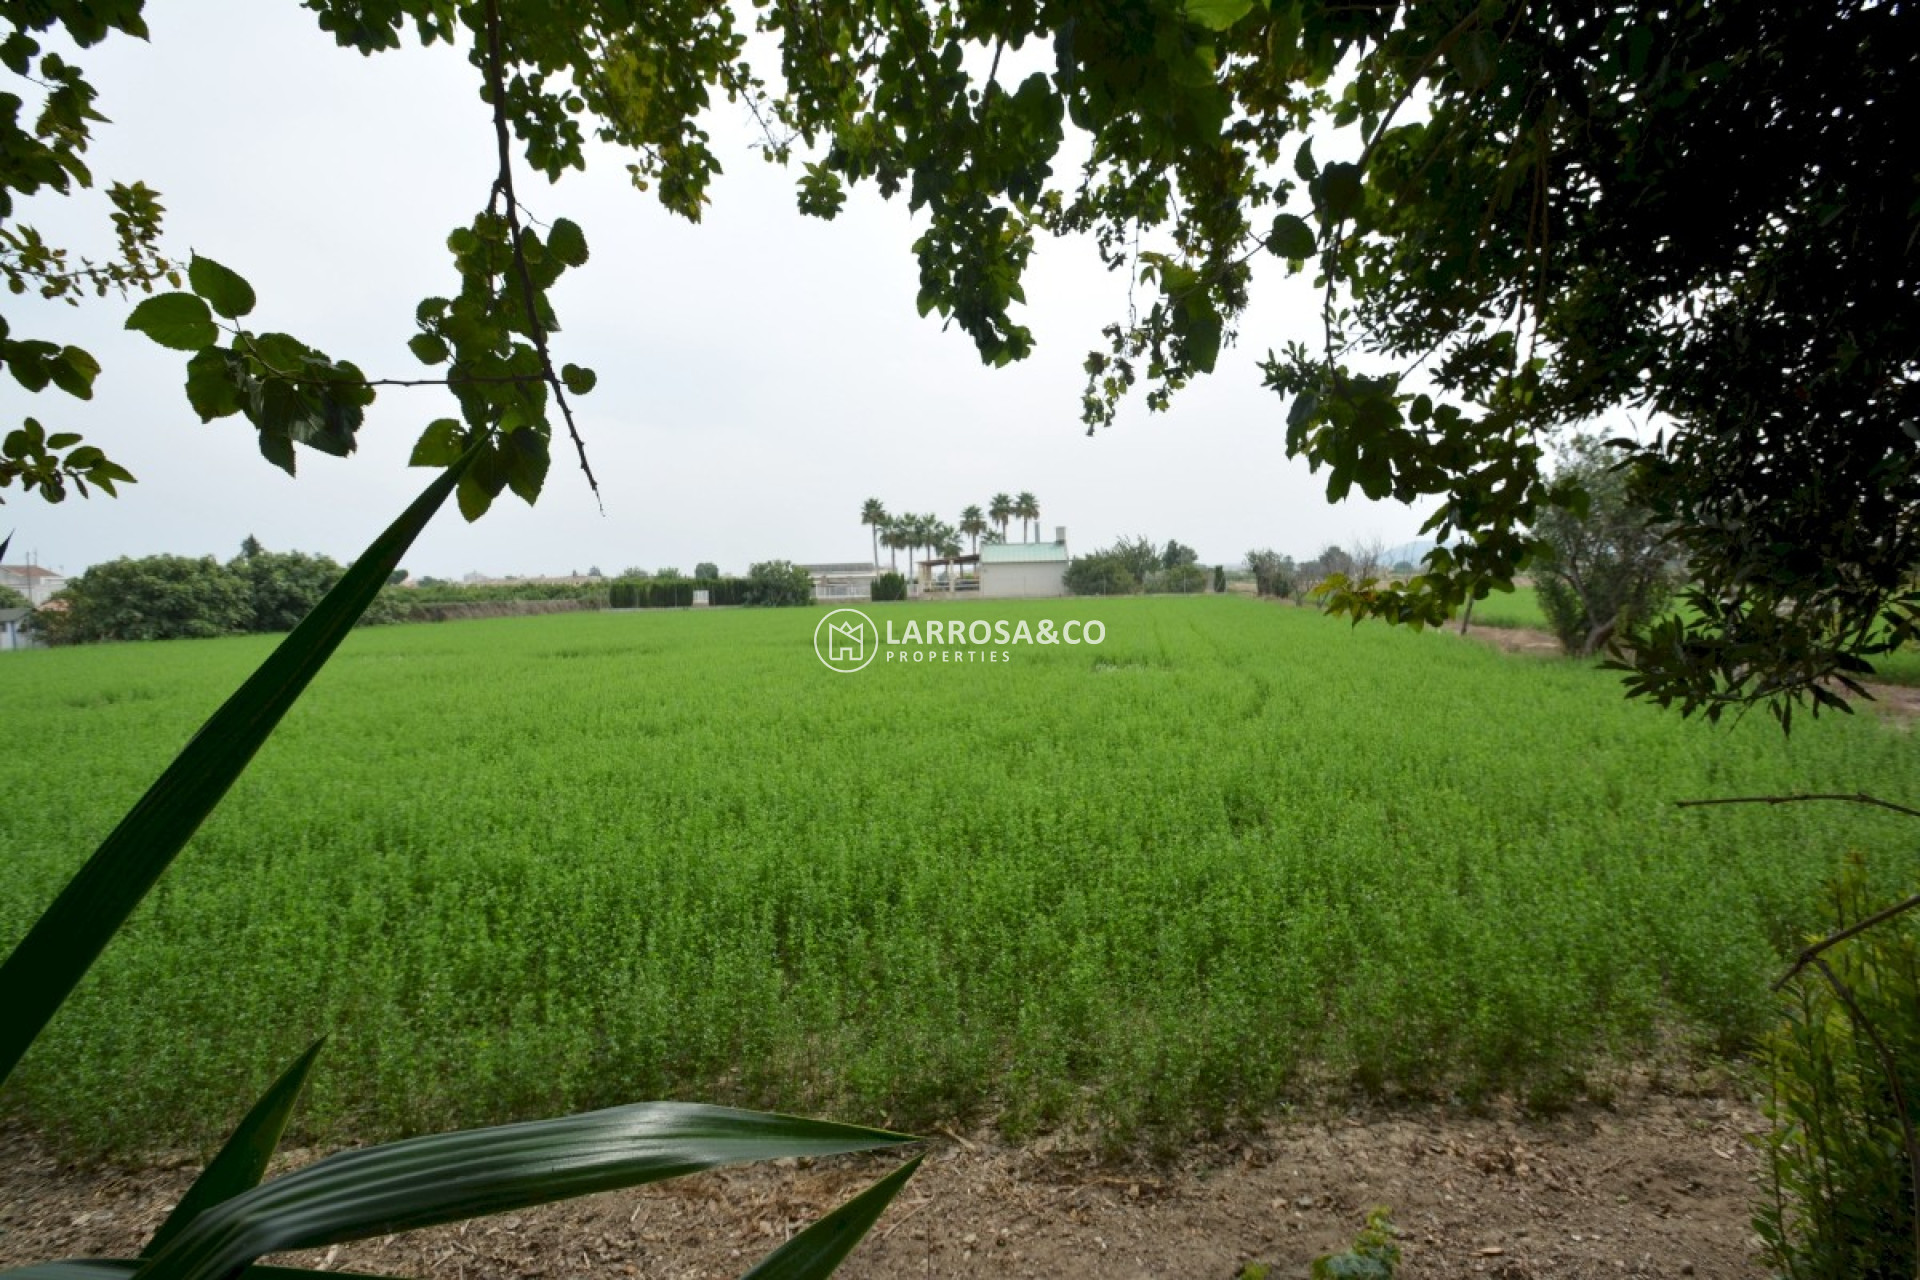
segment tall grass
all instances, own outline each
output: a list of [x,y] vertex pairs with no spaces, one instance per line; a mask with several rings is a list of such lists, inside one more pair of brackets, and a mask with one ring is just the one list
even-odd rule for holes
[[[15,1080],[15,1106],[81,1149],[230,1114],[320,1030],[334,1035],[305,1120],[310,1136],[368,1138],[655,1096],[858,1113],[905,1126],[992,1116],[1015,1135],[1066,1122],[1179,1136],[1259,1113],[1327,1075],[1375,1090],[1565,1089],[1596,1062],[1676,1032],[1725,1050],[1746,1045],[1771,1017],[1764,984],[1800,930],[1817,922],[1816,888],[1846,848],[1884,846],[1889,817],[1831,809],[1675,811],[1675,798],[1797,790],[1912,790],[1914,740],[1863,718],[1802,724],[1784,742],[1768,721],[1712,729],[1622,701],[1614,677],[1574,664],[1522,662],[1473,645],[1215,598],[945,606],[890,615],[1105,621],[1103,645],[1014,647],[1005,663],[876,664],[851,677],[826,671],[810,650],[817,611],[571,615],[356,633],[72,998]],[[0,667],[13,784],[0,816],[0,943],[9,944],[267,642],[243,639],[13,654]]]

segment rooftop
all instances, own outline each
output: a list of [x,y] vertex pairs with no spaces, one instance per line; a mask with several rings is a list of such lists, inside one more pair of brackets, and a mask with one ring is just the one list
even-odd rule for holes
[[1037,543],[1012,543],[983,545],[980,551],[980,560],[983,564],[1010,563],[1062,562],[1069,559],[1066,544],[1062,542],[1041,542]]

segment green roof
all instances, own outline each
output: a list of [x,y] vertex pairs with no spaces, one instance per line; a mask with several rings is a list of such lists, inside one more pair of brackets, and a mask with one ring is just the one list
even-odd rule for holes
[[1028,543],[987,544],[980,547],[980,560],[982,564],[1007,563],[1064,562],[1069,559],[1065,543],[1055,542]]

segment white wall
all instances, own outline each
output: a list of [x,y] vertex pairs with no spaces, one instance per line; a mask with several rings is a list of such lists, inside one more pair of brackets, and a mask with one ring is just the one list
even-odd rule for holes
[[1064,574],[1067,566],[1065,561],[1048,562],[1025,562],[985,564],[981,566],[981,598],[1044,598],[1065,596]]

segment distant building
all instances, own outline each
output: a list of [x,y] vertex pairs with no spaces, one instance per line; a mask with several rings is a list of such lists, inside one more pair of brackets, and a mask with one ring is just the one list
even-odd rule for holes
[[0,609],[0,652],[31,648],[44,647],[29,625],[34,610],[24,608]]
[[984,598],[1041,598],[1060,597],[1068,594],[1064,579],[1069,562],[1066,527],[1056,527],[1056,538],[1053,542],[992,544],[981,546],[979,554],[980,594]]
[[865,562],[842,562],[840,563],[806,564],[798,566],[812,578],[814,596],[818,600],[870,599],[872,583],[881,572],[879,566]]
[[62,575],[37,565],[0,565],[0,585],[19,591],[33,606],[38,607],[67,585],[67,579]]

